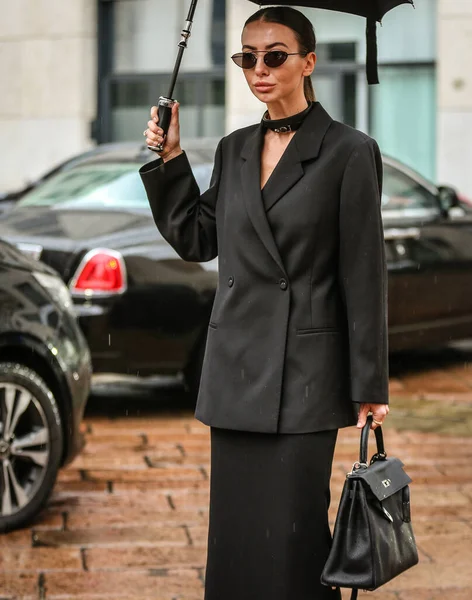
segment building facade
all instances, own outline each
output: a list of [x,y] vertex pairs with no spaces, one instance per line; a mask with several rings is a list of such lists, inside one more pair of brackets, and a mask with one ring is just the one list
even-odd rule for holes
[[14,189],[35,178],[52,166],[92,145],[91,124],[96,114],[96,71],[97,67],[96,0],[0,0],[0,192]]
[[[0,0],[0,72],[3,88],[0,98],[0,151],[2,158],[1,192],[36,177],[52,165],[96,143],[140,139],[151,106],[160,95],[167,95],[181,30],[188,11],[189,0],[44,0]],[[399,159],[435,181],[451,184],[472,197],[472,2],[468,0],[416,0],[416,11],[406,4],[389,13],[378,30],[380,86],[367,86],[365,74],[365,19],[321,10],[305,10],[315,26],[318,42],[318,63],[313,78],[316,95],[331,115],[376,137],[383,151]],[[244,22],[257,6],[245,0],[199,0],[195,23],[174,96],[181,102],[182,131],[186,137],[218,136],[261,119],[262,107],[247,89],[243,74],[228,58],[240,49],[240,34]]]
[[[136,133],[142,130],[151,105],[155,104],[159,96],[169,94],[170,76],[174,67],[181,30],[186,19],[190,3],[185,0],[98,0],[98,59],[100,67],[98,92],[99,110],[94,134],[98,142],[136,139]],[[199,0],[197,17],[194,22],[189,47],[185,54],[183,65],[173,96],[180,100],[182,129],[188,137],[223,136],[225,131],[225,44],[226,0]]]

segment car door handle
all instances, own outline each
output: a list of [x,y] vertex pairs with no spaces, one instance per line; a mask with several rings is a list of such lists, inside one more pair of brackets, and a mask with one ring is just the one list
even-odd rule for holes
[[406,229],[398,228],[392,228],[390,229],[386,229],[384,233],[384,237],[386,241],[402,240],[407,239],[420,239],[420,228],[404,228]]

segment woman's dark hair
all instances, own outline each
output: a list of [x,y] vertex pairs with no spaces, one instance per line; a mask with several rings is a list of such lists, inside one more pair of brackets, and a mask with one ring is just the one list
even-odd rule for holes
[[[281,24],[291,29],[295,34],[299,47],[300,52],[305,53],[315,52],[316,48],[316,35],[311,21],[301,12],[289,6],[277,6],[273,7],[262,8],[247,19],[245,26],[254,22],[263,22]],[[315,94],[311,77],[306,75],[304,83],[304,91],[306,99],[309,103],[315,101]]]

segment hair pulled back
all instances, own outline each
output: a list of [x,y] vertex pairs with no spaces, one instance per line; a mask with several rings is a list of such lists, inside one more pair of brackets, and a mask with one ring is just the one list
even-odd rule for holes
[[[289,6],[274,6],[272,7],[262,8],[247,19],[245,26],[254,22],[263,22],[280,24],[290,28],[294,33],[298,43],[300,52],[305,53],[315,52],[316,48],[316,35],[311,21],[301,12]],[[315,101],[315,94],[311,78],[311,76],[306,76],[304,82],[304,91],[306,100],[309,102]]]

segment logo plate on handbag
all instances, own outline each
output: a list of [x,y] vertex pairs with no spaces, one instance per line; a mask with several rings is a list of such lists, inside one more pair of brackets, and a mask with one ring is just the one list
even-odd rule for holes
[[387,488],[391,485],[391,481],[390,479],[386,479],[382,481],[383,486],[386,488]]

